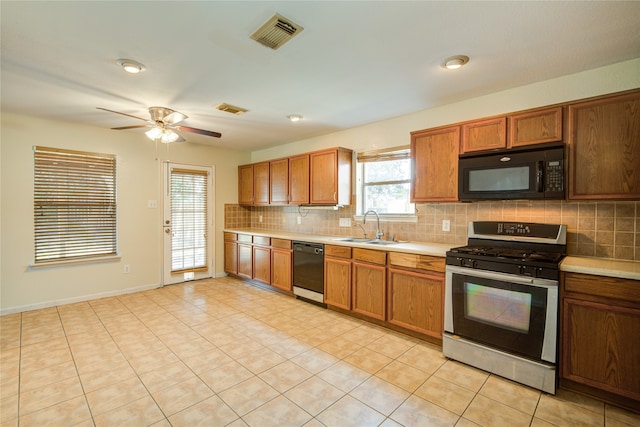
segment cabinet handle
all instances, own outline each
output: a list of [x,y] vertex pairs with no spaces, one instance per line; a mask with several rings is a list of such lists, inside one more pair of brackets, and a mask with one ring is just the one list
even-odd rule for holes
[[337,201],[336,195],[337,197],[337,192],[334,192],[333,195],[333,200],[336,201]]

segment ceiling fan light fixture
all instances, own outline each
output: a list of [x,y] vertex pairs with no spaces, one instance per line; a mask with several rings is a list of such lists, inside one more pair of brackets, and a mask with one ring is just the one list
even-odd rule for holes
[[178,140],[179,139],[179,135],[171,130],[165,129],[162,134],[160,139],[162,143],[166,143],[166,144],[174,142]]
[[160,138],[163,134],[163,130],[160,126],[156,126],[145,132],[145,135],[150,139],[155,141],[156,140]]
[[444,68],[452,70],[460,68],[469,62],[469,57],[464,55],[455,55],[457,56],[452,56],[445,59],[441,65]]
[[145,70],[144,65],[136,61],[128,59],[118,59],[117,62],[126,72],[132,74],[136,74],[141,72]]
[[303,116],[301,115],[295,114],[291,114],[293,115],[288,115],[287,118],[292,122],[297,122],[301,120],[302,120]]

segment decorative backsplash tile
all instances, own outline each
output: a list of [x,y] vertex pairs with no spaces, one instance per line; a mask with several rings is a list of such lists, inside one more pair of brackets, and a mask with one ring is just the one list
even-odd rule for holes
[[[481,220],[516,221],[566,224],[568,229],[567,250],[570,255],[640,261],[640,202],[577,202],[555,201],[497,201],[493,202],[461,203],[425,203],[416,205],[417,222],[380,222],[386,238],[392,235],[398,240],[420,241],[464,245],[467,240],[467,225],[469,221]],[[225,228],[251,228],[294,232],[310,234],[345,236],[362,236],[362,230],[357,224],[362,223],[353,219],[356,209],[354,205],[335,210],[323,209],[309,209],[302,207],[244,207],[228,203],[225,207]],[[369,237],[375,235],[375,221],[367,221],[365,228]],[[349,217],[352,221],[352,227],[339,227],[339,219]],[[450,232],[442,231],[442,220],[450,220]]]

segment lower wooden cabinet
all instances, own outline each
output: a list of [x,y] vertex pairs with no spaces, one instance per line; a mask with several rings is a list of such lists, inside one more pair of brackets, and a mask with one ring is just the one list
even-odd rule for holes
[[353,261],[352,266],[352,311],[380,320],[386,320],[386,267],[383,265],[377,265]]
[[237,268],[238,264],[237,253],[237,241],[236,243],[237,235],[234,233],[228,233],[224,232],[224,271],[230,274],[237,275]]
[[351,248],[339,246],[325,245],[324,277],[325,283],[325,303],[345,310],[351,310]]
[[253,246],[248,243],[237,243],[237,275],[242,278],[251,279],[253,278]]
[[271,285],[280,289],[288,291],[292,291],[292,249],[287,249],[271,248]]
[[271,249],[267,247],[255,246],[253,248],[253,279],[260,282],[267,284],[271,284]]
[[443,323],[443,276],[435,273],[427,274],[404,270],[390,267],[388,271],[388,322],[435,338],[442,339]]
[[640,337],[640,281],[572,273],[564,273],[561,288],[561,339],[560,352],[561,362],[560,377],[562,386],[591,394],[615,404],[636,409],[640,408],[640,345],[637,341]]

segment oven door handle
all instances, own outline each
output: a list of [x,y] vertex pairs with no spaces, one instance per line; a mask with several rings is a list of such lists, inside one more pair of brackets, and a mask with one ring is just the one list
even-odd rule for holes
[[529,276],[522,276],[502,273],[456,266],[446,265],[446,273],[461,274],[489,279],[498,280],[521,284],[525,284],[544,288],[557,287],[558,281],[554,280],[528,277]]

